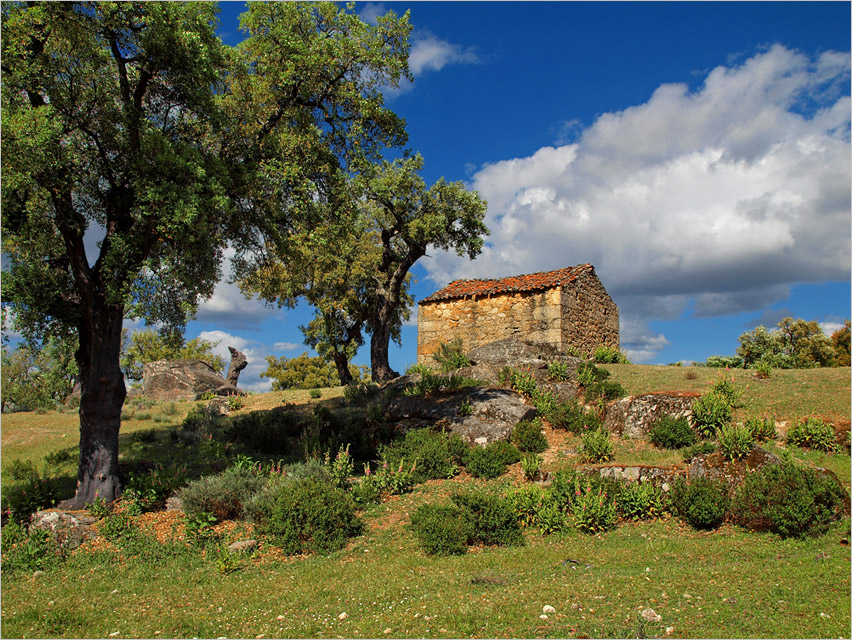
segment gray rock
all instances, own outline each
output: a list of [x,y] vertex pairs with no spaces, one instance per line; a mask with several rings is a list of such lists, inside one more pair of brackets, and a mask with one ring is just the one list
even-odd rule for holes
[[216,419],[215,418],[228,415],[230,411],[229,408],[228,398],[223,396],[218,396],[210,400],[204,408],[204,414],[210,418]]
[[142,394],[156,400],[196,400],[207,393],[223,396],[232,395],[242,395],[242,392],[219,375],[211,364],[203,360],[192,359],[188,360],[163,360],[146,363],[143,368]]
[[[395,423],[405,430],[430,426],[442,426],[458,434],[468,442],[484,445],[497,440],[507,440],[516,424],[522,420],[534,418],[535,409],[525,404],[519,394],[507,389],[488,387],[479,387],[460,390],[455,393],[430,397],[401,395],[390,400],[385,414],[389,421]],[[463,412],[462,406],[470,407]]]
[[253,539],[246,539],[248,540],[243,540],[232,543],[228,546],[229,552],[246,552],[254,550],[258,546],[258,541]]
[[613,403],[609,406],[604,424],[605,429],[626,438],[645,439],[654,422],[664,415],[670,415],[676,417],[685,417],[690,421],[692,414],[692,405],[699,394],[691,392],[663,392],[623,398]]
[[640,614],[643,619],[649,622],[656,623],[660,622],[662,620],[661,616],[657,614],[654,610],[650,608],[646,608]]
[[50,531],[56,536],[58,542],[67,549],[75,549],[88,540],[94,539],[97,535],[92,525],[97,519],[84,513],[56,510],[36,512],[31,518],[30,526]]
[[[575,371],[583,363],[582,359],[563,354],[552,345],[508,339],[503,339],[475,348],[466,354],[473,364],[459,370],[458,374],[497,383],[501,371],[507,367],[514,369],[529,369],[539,384],[562,400],[575,397],[577,390]],[[569,381],[560,383],[550,383],[547,367],[550,363],[559,361],[567,364]]]

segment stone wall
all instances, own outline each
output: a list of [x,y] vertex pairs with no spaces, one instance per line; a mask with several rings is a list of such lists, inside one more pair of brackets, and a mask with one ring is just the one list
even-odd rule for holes
[[499,340],[512,338],[526,341],[559,344],[561,339],[560,289],[535,292],[522,292],[478,298],[453,299],[420,305],[418,313],[418,362],[432,364],[431,355],[438,351],[441,343],[447,343],[461,337],[465,351]]
[[569,345],[578,350],[582,356],[592,355],[596,347],[600,344],[619,348],[619,318],[618,309],[599,280],[593,273],[585,272],[578,277],[577,281],[564,287],[561,292],[562,308],[561,328],[562,332],[560,345],[563,349]]

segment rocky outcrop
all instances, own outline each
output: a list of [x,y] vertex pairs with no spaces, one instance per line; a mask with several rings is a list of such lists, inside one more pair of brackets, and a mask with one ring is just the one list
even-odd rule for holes
[[85,542],[98,536],[92,526],[97,519],[83,512],[77,512],[57,510],[47,510],[37,512],[31,518],[30,526],[52,532],[62,547],[69,550],[76,548]]
[[694,457],[690,464],[688,474],[690,479],[704,477],[723,481],[732,488],[743,483],[747,475],[767,465],[779,464],[783,461],[776,455],[754,444],[749,455],[738,461],[727,461],[719,451],[709,454],[701,454]]
[[218,374],[212,365],[205,361],[192,359],[190,360],[163,360],[146,363],[143,368],[142,395],[157,400],[187,400],[194,401],[208,393],[221,396],[240,394],[243,393]]
[[247,365],[247,360],[245,355],[241,352],[234,348],[229,346],[228,349],[231,355],[231,359],[227,376],[227,382],[235,387],[236,387],[240,373]]
[[428,397],[400,395],[390,400],[385,410],[386,419],[404,430],[426,427],[440,426],[460,435],[466,442],[484,445],[497,440],[508,440],[516,424],[522,420],[534,417],[536,409],[525,404],[519,394],[510,390],[491,387],[479,387],[461,390],[457,392]]
[[691,419],[693,402],[701,395],[693,392],[660,392],[622,398],[609,406],[603,428],[624,438],[645,439],[654,422],[664,415]]

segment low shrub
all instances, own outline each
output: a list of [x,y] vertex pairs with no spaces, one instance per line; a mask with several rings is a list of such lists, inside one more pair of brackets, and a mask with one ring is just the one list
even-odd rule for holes
[[459,389],[480,386],[483,382],[474,378],[452,374],[447,376],[435,374],[427,371],[422,373],[419,381],[404,389],[403,393],[407,396],[430,396],[441,393],[458,391]]
[[624,519],[639,520],[658,518],[664,513],[666,506],[666,500],[665,495],[659,487],[647,482],[632,482],[624,485],[620,493],[617,503],[618,511]]
[[558,382],[563,382],[569,380],[569,368],[566,362],[555,361],[548,364],[548,372],[550,380]]
[[566,512],[570,511],[577,496],[581,495],[586,489],[590,485],[589,476],[577,472],[572,469],[563,469],[553,474],[550,485],[547,490],[550,500],[557,505],[559,509]]
[[4,470],[3,505],[4,509],[8,509],[12,518],[19,522],[26,522],[31,514],[42,509],[52,507],[58,499],[58,491],[55,479],[48,477],[40,472],[36,464],[30,461],[16,460]]
[[691,446],[684,448],[682,451],[682,458],[685,463],[689,463],[696,455],[711,454],[716,451],[716,445],[714,442],[706,441],[701,441]]
[[386,461],[382,461],[374,472],[368,464],[364,465],[365,474],[361,481],[354,486],[353,497],[358,504],[378,503],[387,496],[405,493],[411,490],[414,485],[414,474],[416,470],[416,463],[408,465],[403,458],[397,467],[390,467]]
[[593,363],[583,363],[577,370],[577,383],[584,387],[589,387],[597,382],[601,382],[605,380],[609,377],[610,373],[608,370],[596,367]]
[[669,415],[663,415],[653,423],[649,433],[649,438],[650,442],[658,446],[668,449],[679,449],[693,445],[698,439],[696,433],[690,426],[685,417],[676,417]]
[[336,456],[332,461],[330,453],[327,450],[324,456],[323,463],[329,473],[333,485],[338,488],[346,490],[350,487],[350,483],[349,478],[354,474],[354,464],[349,453],[349,444],[345,447],[341,445]]
[[526,369],[516,370],[509,369],[508,374],[508,381],[512,389],[525,396],[532,397],[537,388],[537,383],[531,371]]
[[413,480],[417,483],[432,479],[447,479],[457,474],[468,446],[458,435],[430,429],[415,429],[408,432],[401,438],[380,447],[380,458],[393,467],[399,465],[403,460],[416,464],[416,469]]
[[64,559],[66,553],[57,542],[56,537],[49,531],[41,528],[33,527],[28,528],[16,522],[11,522],[2,527],[2,569],[4,580],[17,574],[31,574],[38,569],[44,571]]
[[548,417],[549,421],[554,428],[564,429],[572,433],[577,434],[600,428],[600,419],[594,411],[588,411],[584,410],[577,400],[573,399],[568,401],[557,404]]
[[533,393],[531,399],[538,415],[549,419],[556,407],[558,402],[552,393],[536,389]]
[[471,534],[468,540],[469,544],[481,543],[486,545],[517,546],[524,544],[523,535],[510,501],[506,498],[479,490],[454,493],[451,497],[452,502],[463,512],[465,519],[471,524]]
[[718,447],[724,458],[729,461],[736,461],[746,457],[751,451],[753,444],[753,438],[751,430],[744,426],[728,424],[721,427],[717,432]]
[[767,360],[762,359],[753,364],[751,368],[755,370],[756,375],[760,378],[765,379],[770,378],[772,370],[772,364]]
[[588,485],[581,494],[576,496],[572,506],[572,512],[575,528],[585,533],[593,534],[610,530],[615,526],[617,512],[616,501],[601,487],[596,489]]
[[724,394],[711,391],[695,400],[692,407],[693,415],[693,424],[701,437],[706,439],[714,436],[716,431],[731,421],[733,413],[732,405]]
[[727,513],[730,502],[727,486],[723,482],[699,476],[687,484],[683,478],[679,478],[673,483],[670,493],[670,499],[673,511],[682,519],[696,529],[710,529],[718,527],[724,520]]
[[806,467],[799,467],[789,462],[777,465],[769,465],[749,475],[736,493],[732,502],[731,510],[734,521],[743,526],[753,530],[771,531],[785,538],[821,535],[826,532],[831,522],[841,517],[845,510],[844,501],[844,492],[841,486],[831,478]]
[[605,345],[600,345],[595,350],[593,356],[594,363],[607,364],[629,364],[629,360],[618,348]]
[[600,462],[606,462],[612,460],[613,456],[613,445],[610,437],[610,433],[605,430],[600,429],[583,434],[581,438],[582,442],[581,454],[584,461],[595,463]]
[[709,368],[739,368],[743,366],[743,359],[738,356],[722,356],[714,355],[707,358],[704,365]]
[[190,483],[178,492],[184,512],[189,515],[196,515],[202,513],[210,513],[219,521],[237,519],[243,519],[246,515],[245,506],[263,486],[264,480],[251,469],[242,469],[232,467],[217,475],[205,476]]
[[491,442],[486,447],[498,453],[504,464],[509,465],[515,464],[521,460],[521,453],[516,446],[507,441],[500,440]]
[[312,399],[320,399],[322,396],[322,391],[319,389],[313,389],[309,390],[309,397]]
[[312,477],[300,480],[281,481],[274,484],[275,491],[260,505],[261,509],[257,516],[259,532],[271,537],[273,543],[288,554],[308,553],[329,553],[343,548],[349,538],[359,534],[363,527],[356,515],[354,502],[346,492],[328,483]]
[[777,436],[774,419],[766,417],[748,417],[744,423],[744,427],[748,429],[755,441],[760,442],[774,440]]
[[470,365],[470,359],[463,353],[463,342],[461,338],[457,338],[449,343],[441,343],[437,352],[433,354],[433,358],[438,364],[443,372],[448,372]]
[[518,521],[521,526],[528,527],[536,526],[538,523],[538,514],[544,501],[545,491],[541,486],[534,484],[525,484],[510,491],[507,497]]
[[271,410],[262,412],[258,411],[238,416],[232,420],[226,431],[226,436],[229,440],[240,444],[252,451],[266,455],[279,455],[292,450],[294,441],[298,438],[305,426],[306,419],[297,413],[283,407],[277,407]]
[[624,397],[627,393],[621,384],[617,382],[608,380],[604,380],[595,382],[584,390],[584,398],[586,402],[605,401],[610,401]]
[[372,382],[357,382],[346,386],[344,390],[344,399],[349,404],[364,405],[374,400],[381,388],[376,384]]
[[421,546],[427,554],[440,556],[461,555],[466,554],[468,541],[472,536],[472,526],[462,510],[453,504],[426,504],[418,507],[411,516],[411,527]]
[[743,406],[740,400],[744,392],[737,386],[733,377],[729,378],[726,375],[722,374],[711,387],[711,393],[715,393],[725,398],[731,407],[735,408]]
[[506,464],[504,460],[504,451],[490,446],[484,447],[476,446],[470,447],[464,456],[463,461],[469,473],[475,477],[486,479],[493,479],[498,477],[506,472]]
[[787,433],[786,442],[800,447],[829,452],[833,452],[837,450],[836,434],[831,424],[817,417],[811,416],[796,423]]
[[521,465],[525,479],[532,481],[537,478],[542,468],[542,458],[536,454],[532,453],[529,453],[524,455],[521,461]]
[[513,430],[512,435],[512,443],[522,452],[527,452],[540,453],[546,450],[548,445],[546,437],[542,431],[540,419],[524,420],[518,423]]

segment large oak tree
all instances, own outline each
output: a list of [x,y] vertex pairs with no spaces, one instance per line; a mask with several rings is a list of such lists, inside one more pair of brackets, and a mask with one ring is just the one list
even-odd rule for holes
[[3,275],[3,303],[14,308],[16,328],[38,338],[70,326],[79,336],[78,362],[82,392],[80,412],[80,456],[76,495],[66,505],[77,508],[99,496],[109,502],[119,496],[118,443],[121,410],[126,391],[120,367],[121,331],[124,317],[140,317],[178,331],[219,279],[224,250],[229,242],[240,253],[281,240],[315,221],[351,164],[374,160],[382,148],[405,142],[403,122],[383,106],[380,89],[408,75],[408,19],[388,15],[372,27],[332,3],[252,3],[241,21],[247,39],[236,49],[225,47],[215,34],[216,8],[208,3],[158,2],[2,3],[2,243],[8,266]]

